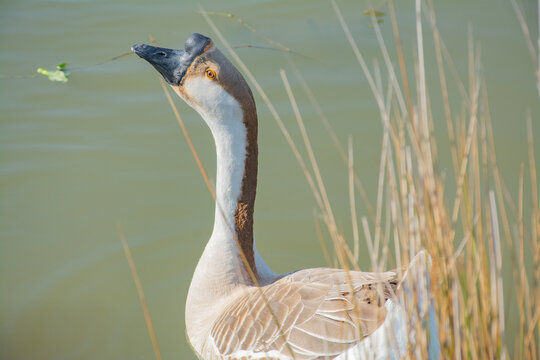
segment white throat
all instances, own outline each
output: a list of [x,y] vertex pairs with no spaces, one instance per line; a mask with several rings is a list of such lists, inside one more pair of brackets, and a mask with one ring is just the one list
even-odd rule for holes
[[226,91],[218,84],[205,78],[195,78],[190,80],[185,86],[186,92],[192,95],[198,102],[192,105],[201,115],[211,130],[215,142],[217,158],[216,187],[216,206],[214,228],[211,240],[217,238],[221,240],[228,239],[234,240],[235,233],[234,214],[236,210],[238,200],[241,194],[242,180],[244,175],[247,143],[247,130],[243,122],[243,114],[240,104]]
[[[194,100],[190,104],[203,118],[211,130],[215,141],[217,157],[216,190],[216,203],[214,229],[196,268],[189,290],[186,306],[186,324],[189,338],[196,347],[196,337],[205,335],[206,328],[217,317],[239,288],[251,283],[239,253],[234,218],[241,194],[247,153],[247,131],[240,103],[217,83],[202,77],[189,79],[184,86],[184,90]],[[275,278],[275,274],[271,271],[254,248],[254,258],[256,267],[262,282]]]

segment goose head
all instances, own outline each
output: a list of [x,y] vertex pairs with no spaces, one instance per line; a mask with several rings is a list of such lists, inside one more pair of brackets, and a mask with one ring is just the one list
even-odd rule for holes
[[213,130],[215,123],[237,117],[232,114],[238,107],[244,113],[241,117],[246,121],[250,112],[255,114],[255,107],[253,97],[250,89],[240,72],[236,69],[214,44],[211,39],[195,32],[186,41],[183,50],[169,49],[143,44],[137,44],[132,47],[133,52],[148,62],[161,74],[163,78],[186,103],[199,112]]

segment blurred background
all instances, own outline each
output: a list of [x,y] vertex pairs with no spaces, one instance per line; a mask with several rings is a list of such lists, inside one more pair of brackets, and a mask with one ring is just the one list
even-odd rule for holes
[[[150,33],[164,47],[182,48],[186,38],[194,32],[204,33],[220,43],[198,11],[198,2],[176,1],[60,1],[4,0],[0,2],[0,357],[4,359],[150,359],[154,358],[135,285],[122,249],[117,223],[121,224],[141,278],[164,359],[195,359],[185,338],[184,312],[185,298],[194,267],[212,230],[214,204],[159,83],[157,71],[134,55],[100,65],[94,65],[130,50],[132,44],[149,41]],[[232,18],[211,16],[232,45],[273,46],[257,35],[264,35],[293,50],[292,54],[253,47],[241,47],[236,50],[269,96],[296,142],[302,140],[278,71],[285,68],[300,106],[339,225],[347,239],[351,239],[348,186],[348,170],[294,74],[291,59],[311,88],[341,142],[346,146],[350,135],[354,145],[355,167],[372,203],[376,200],[382,128],[376,103],[329,1],[203,1],[199,3],[208,11],[234,14],[257,30],[253,33]],[[520,164],[527,161],[526,115],[531,114],[537,147],[540,140],[540,107],[535,86],[534,69],[517,17],[509,0],[434,2],[439,29],[464,84],[468,82],[468,39],[471,35],[481,55],[481,69],[487,86],[500,169],[511,191],[517,191]],[[276,273],[327,265],[314,226],[315,201],[298,164],[264,102],[255,94],[259,116],[259,182],[255,218],[255,234],[259,251]],[[369,67],[385,69],[381,53],[365,10],[371,7],[368,1],[337,2]],[[211,134],[196,112],[174,97],[204,165],[213,179],[215,172],[215,154]],[[414,1],[395,3],[399,28],[409,72],[413,75],[416,38]],[[430,27],[424,26],[428,90],[440,91]],[[434,134],[443,145],[448,143],[441,96],[433,96]],[[39,66],[51,70],[64,61],[72,72],[67,83],[52,82],[35,72]],[[526,0],[521,5],[533,39],[537,39],[537,2]],[[387,13],[380,24],[393,61],[397,63],[391,23]],[[450,153],[440,152],[436,167],[443,173],[452,166]],[[458,87],[450,85],[451,102],[460,102]],[[446,194],[455,195],[455,180],[449,175]],[[359,217],[367,214],[365,203],[357,195]],[[368,255],[360,254],[360,267],[369,268]],[[385,3],[374,2],[376,8],[386,13]]]

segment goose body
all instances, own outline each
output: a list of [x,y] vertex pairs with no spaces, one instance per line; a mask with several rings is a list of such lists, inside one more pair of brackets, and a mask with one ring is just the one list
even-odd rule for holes
[[214,229],[195,270],[189,290],[186,305],[186,327],[189,340],[201,359],[378,359],[399,358],[404,355],[407,347],[407,317],[396,299],[400,281],[394,272],[372,273],[326,268],[306,269],[283,275],[275,274],[266,264],[258,253],[253,240],[253,215],[257,178],[257,116],[255,104],[250,88],[240,73],[216,47],[210,39],[200,34],[193,34],[187,39],[184,50],[174,50],[138,44],[132,48],[135,53],[153,65],[181,98],[198,112],[208,125],[213,135],[217,153],[216,204]]

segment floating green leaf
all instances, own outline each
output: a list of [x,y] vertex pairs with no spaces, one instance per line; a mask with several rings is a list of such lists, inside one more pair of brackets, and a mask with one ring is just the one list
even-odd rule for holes
[[367,10],[363,11],[363,14],[370,17],[381,17],[385,16],[385,13],[383,12],[372,9]]
[[69,70],[68,72],[65,68],[67,64],[68,63],[64,62],[57,65],[57,70],[52,70],[54,71],[44,69],[42,68],[38,68],[37,71],[38,73],[48,77],[50,81],[66,83],[68,82]]

